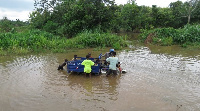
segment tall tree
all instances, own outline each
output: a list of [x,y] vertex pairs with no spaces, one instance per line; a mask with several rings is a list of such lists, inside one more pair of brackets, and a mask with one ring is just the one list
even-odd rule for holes
[[175,2],[171,3],[170,4],[170,8],[172,9],[174,16],[178,17],[179,18],[187,18],[187,23],[189,24],[191,22],[191,18],[195,16],[193,12],[194,12],[198,9],[198,5],[200,0],[189,0],[183,3],[180,1]]
[[139,13],[139,8],[133,1],[130,5],[130,3],[125,4],[121,10],[121,17],[123,29],[126,31],[132,31],[136,28],[138,24],[137,25],[138,21],[137,23],[137,17]]
[[199,22],[200,24],[200,0],[199,0],[197,4],[197,6],[195,10],[193,11],[193,15],[194,15],[192,20],[195,22]]
[[[80,32],[85,29],[92,29],[96,27],[100,27],[103,30],[107,29],[110,27],[108,25],[113,16],[115,10],[114,9],[114,0],[35,0],[36,11],[31,14],[31,19],[32,25],[33,23],[35,27],[43,29],[47,31],[52,32],[58,33],[62,35],[66,35],[70,37]],[[58,31],[51,31],[55,29],[54,27],[58,27],[56,29]]]
[[195,11],[197,8],[197,6],[200,0],[189,0],[191,1],[186,1],[184,6],[185,6],[186,15],[188,19],[188,25],[190,22],[193,11]]
[[184,10],[183,3],[182,1],[178,1],[170,3],[170,5],[169,5],[172,12],[173,19],[172,17],[172,19],[173,21],[171,25],[173,27],[178,28],[186,24],[187,22],[185,19],[185,17],[183,17]]

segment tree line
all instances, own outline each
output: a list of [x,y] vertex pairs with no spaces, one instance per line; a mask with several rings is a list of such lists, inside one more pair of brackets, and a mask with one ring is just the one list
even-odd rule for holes
[[125,31],[137,31],[140,29],[148,29],[162,27],[169,27],[178,28],[182,27],[187,24],[200,23],[200,0],[192,0],[184,2],[180,1],[173,2],[169,4],[169,7],[165,8],[158,7],[154,4],[152,7],[144,6],[138,6],[133,0],[126,4],[122,5],[118,5],[112,0],[35,0],[35,9],[30,15],[30,22],[31,26],[35,28],[40,29],[62,36],[69,38],[85,30],[99,29],[102,31],[110,31],[114,32]]
[[111,32],[127,32],[132,31],[141,32],[139,39],[144,42],[145,41],[163,45],[168,45],[179,44],[185,47],[192,44],[196,47],[200,47],[200,24],[200,0],[192,0],[185,2],[178,1],[170,3],[168,8],[157,7],[155,4],[151,7],[145,6],[139,6],[132,0],[128,3],[123,5],[116,5],[114,0],[113,1],[109,0],[35,0],[35,10],[30,15],[29,21],[24,22],[19,20],[13,21],[9,20],[5,16],[0,22],[0,55],[6,55],[10,53],[23,54],[33,52],[44,52],[44,50],[55,52],[64,52],[72,48],[82,48],[91,47],[95,48],[110,47],[117,49],[127,46],[126,40],[127,36],[118,36]]
[[30,15],[30,20],[24,23],[19,20],[13,21],[9,21],[6,17],[0,20],[0,32],[5,31],[7,32],[13,30],[12,27],[26,25],[28,25],[36,29],[40,29],[60,36],[68,38],[74,37],[77,34],[86,30],[92,30],[96,29],[100,30],[104,32],[111,31],[109,32],[132,31],[138,31],[141,29],[147,29],[167,27],[179,28],[185,26],[183,25],[189,24],[200,23],[200,0],[192,0],[184,2],[180,1],[173,2],[169,4],[169,7],[165,8],[158,7],[154,4],[152,7],[144,6],[139,6],[132,0],[128,3],[123,5],[117,5],[114,0],[35,0],[34,7],[35,5],[35,10]]

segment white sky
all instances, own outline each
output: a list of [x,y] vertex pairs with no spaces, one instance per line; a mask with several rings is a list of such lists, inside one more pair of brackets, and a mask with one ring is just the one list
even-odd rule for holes
[[[0,0],[0,19],[4,18],[2,17],[6,17],[10,20],[14,20],[19,19],[23,21],[27,21],[29,19],[29,15],[34,9],[34,0]],[[143,5],[148,6],[157,5],[159,7],[168,7],[168,5],[172,2],[179,1],[177,0],[136,0],[137,5]],[[128,0],[116,0],[114,1],[118,4],[126,4]],[[179,0],[184,2],[188,0]]]
[[[136,0],[136,4],[140,6],[143,5],[148,6],[157,5],[159,7],[168,7],[171,2],[174,2],[179,1],[177,0]],[[128,3],[126,2],[130,0],[114,0],[117,1],[115,2],[121,4],[125,4]],[[184,2],[188,0],[179,0],[180,1]]]

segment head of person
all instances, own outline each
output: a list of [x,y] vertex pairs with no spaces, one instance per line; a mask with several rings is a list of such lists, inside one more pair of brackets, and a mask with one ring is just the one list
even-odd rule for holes
[[67,60],[69,59],[65,59],[65,62],[69,61]]
[[114,57],[116,54],[115,50],[113,53]]
[[86,55],[86,59],[89,59],[91,57],[88,55]]
[[91,53],[89,53],[88,54],[91,58]]
[[116,52],[114,50],[112,53],[111,51],[111,56],[115,56],[116,54]]
[[78,55],[74,55],[74,60],[76,60],[77,56]]
[[114,49],[110,49],[110,53],[115,51],[114,50]]

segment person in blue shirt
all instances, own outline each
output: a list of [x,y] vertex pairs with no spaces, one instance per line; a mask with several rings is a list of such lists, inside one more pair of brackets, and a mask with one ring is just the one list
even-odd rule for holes
[[107,72],[107,75],[106,76],[110,75],[112,73],[116,75],[117,75],[117,69],[116,65],[118,64],[118,57],[114,57],[116,56],[116,52],[112,52],[111,55],[111,57],[107,58],[106,61],[109,62],[109,68]]

